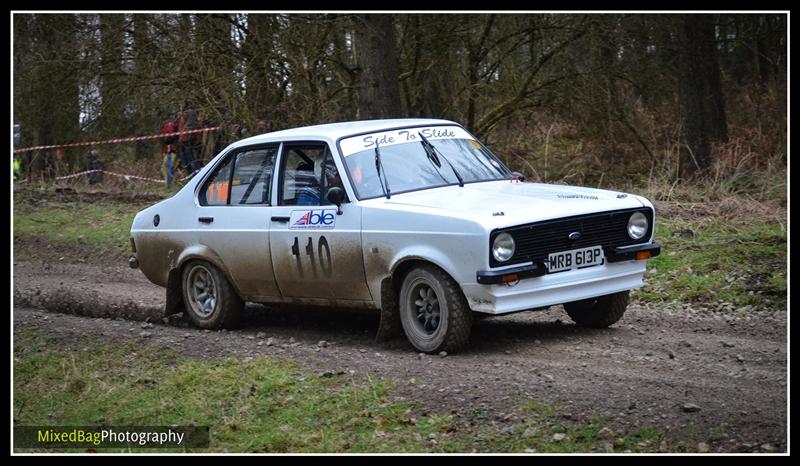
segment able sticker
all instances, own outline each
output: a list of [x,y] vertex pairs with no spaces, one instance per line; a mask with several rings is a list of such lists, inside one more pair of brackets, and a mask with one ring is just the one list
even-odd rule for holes
[[289,225],[289,229],[334,229],[336,218],[336,209],[319,209],[315,210],[295,210],[291,212]]

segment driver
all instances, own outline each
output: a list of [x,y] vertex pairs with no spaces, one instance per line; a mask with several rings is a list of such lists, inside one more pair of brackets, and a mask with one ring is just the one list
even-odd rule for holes
[[352,170],[352,175],[353,183],[360,196],[366,196],[370,197],[375,195],[380,194],[381,190],[378,179],[375,167],[368,165],[366,169],[362,167],[362,161],[358,159],[355,162],[355,166]]

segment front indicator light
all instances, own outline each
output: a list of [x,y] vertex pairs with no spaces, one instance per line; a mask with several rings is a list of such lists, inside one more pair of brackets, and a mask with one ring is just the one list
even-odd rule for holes
[[652,253],[649,251],[639,251],[635,253],[635,259],[638,260],[644,260],[649,258],[652,257]]
[[519,281],[519,276],[516,274],[512,274],[508,275],[505,275],[501,277],[501,281],[504,283],[510,283],[514,282]]

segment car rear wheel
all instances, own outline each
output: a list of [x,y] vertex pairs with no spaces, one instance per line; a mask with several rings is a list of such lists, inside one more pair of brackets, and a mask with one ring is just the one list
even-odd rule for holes
[[592,328],[605,328],[615,323],[621,319],[627,307],[629,300],[629,290],[612,294],[564,304],[564,308],[567,313],[574,322],[581,326]]
[[446,273],[435,266],[425,265],[413,269],[406,275],[401,288],[399,300],[401,322],[407,338],[417,350],[428,353],[444,351],[453,352],[461,349],[466,345],[471,331],[473,316],[466,300],[457,283]]
[[186,312],[189,320],[197,326],[204,329],[234,328],[239,325],[244,311],[244,303],[223,274],[216,267],[205,261],[191,261],[184,267],[182,275],[182,288]]

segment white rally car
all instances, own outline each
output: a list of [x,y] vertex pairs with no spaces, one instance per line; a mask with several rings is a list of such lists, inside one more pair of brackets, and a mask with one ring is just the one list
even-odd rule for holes
[[200,328],[217,328],[237,325],[246,301],[270,304],[319,305],[380,310],[379,338],[404,332],[411,344],[421,352],[456,351],[467,343],[476,314],[504,314],[561,304],[578,325],[605,328],[622,318],[631,289],[642,286],[646,260],[660,253],[660,246],[653,241],[654,208],[647,199],[623,192],[524,182],[463,127],[451,121],[430,119],[397,119],[329,124],[274,132],[238,141],[221,152],[175,195],[136,214],[131,231],[131,267],[139,267],[150,281],[167,289],[167,314],[183,311]]

